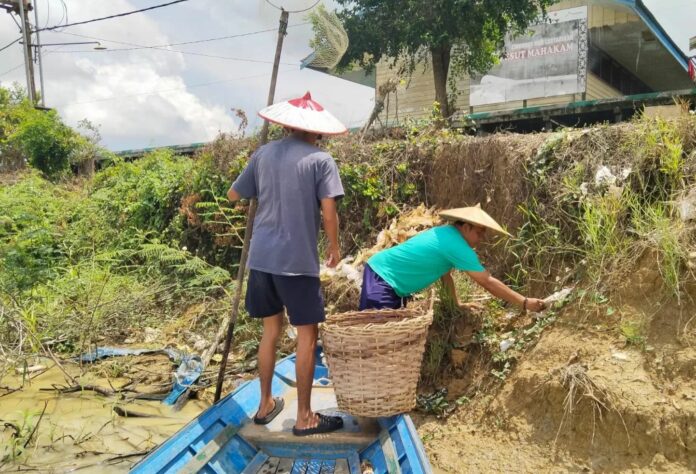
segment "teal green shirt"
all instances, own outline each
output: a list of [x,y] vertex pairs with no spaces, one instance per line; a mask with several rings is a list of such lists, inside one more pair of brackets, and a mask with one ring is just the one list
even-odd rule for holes
[[404,297],[420,291],[429,286],[453,268],[464,271],[480,272],[485,271],[476,254],[456,228],[450,224],[430,229],[418,234],[401,244],[379,252],[372,256],[368,261],[368,265],[394,289],[398,296]]

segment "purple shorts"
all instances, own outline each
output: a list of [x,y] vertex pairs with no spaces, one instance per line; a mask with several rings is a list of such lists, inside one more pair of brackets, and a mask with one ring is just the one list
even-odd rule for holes
[[371,309],[398,309],[406,306],[408,297],[402,297],[398,296],[393,288],[383,279],[378,274],[373,271],[369,265],[365,264],[363,278],[360,300],[360,310]]
[[294,326],[298,326],[321,323],[325,320],[324,300],[321,289],[319,277],[299,275],[293,276],[276,275],[251,269],[249,273],[245,302],[248,313],[253,318],[262,318],[275,315],[286,309],[289,321]]

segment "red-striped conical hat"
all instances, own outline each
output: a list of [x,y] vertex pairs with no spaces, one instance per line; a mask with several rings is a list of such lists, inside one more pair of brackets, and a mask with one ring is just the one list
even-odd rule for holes
[[347,129],[340,121],[318,103],[312,99],[308,91],[303,97],[293,99],[275,104],[267,107],[258,112],[258,115],[264,119],[290,128],[325,135],[336,135],[346,133]]

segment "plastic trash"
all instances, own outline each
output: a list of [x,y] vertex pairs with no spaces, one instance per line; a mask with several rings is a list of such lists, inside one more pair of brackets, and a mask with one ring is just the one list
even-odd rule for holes
[[142,349],[126,348],[104,347],[98,347],[93,351],[82,354],[74,359],[83,363],[92,363],[103,358],[131,355],[156,354],[166,354],[172,362],[179,363],[177,370],[174,374],[174,383],[172,389],[168,395],[162,402],[168,405],[173,405],[176,401],[192,384],[196,382],[202,373],[203,369],[202,361],[199,356],[187,354],[172,348],[156,349]]
[[543,300],[547,304],[547,309],[553,304],[558,302],[562,302],[569,296],[573,289],[573,287],[566,287],[554,293]]
[[191,356],[185,355],[182,360],[174,375],[174,383],[172,389],[168,395],[163,401],[164,404],[169,405],[173,405],[180,396],[192,385],[196,382],[202,373],[203,369],[203,364],[201,358],[198,356]]
[[618,179],[614,176],[609,168],[604,165],[600,166],[595,174],[595,185],[600,186],[605,184],[607,185],[611,185],[615,184],[616,180]]
[[516,339],[512,338],[508,338],[503,340],[500,343],[500,351],[503,352],[507,351],[510,347],[512,347]]

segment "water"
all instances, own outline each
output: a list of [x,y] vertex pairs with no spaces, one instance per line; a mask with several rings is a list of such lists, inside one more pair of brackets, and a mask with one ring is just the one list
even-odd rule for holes
[[[52,473],[77,472],[82,473],[97,472],[101,474],[127,471],[142,455],[119,460],[108,460],[115,456],[134,453],[150,449],[165,440],[206,408],[208,404],[195,400],[189,400],[181,411],[176,412],[157,401],[136,401],[128,403],[87,391],[65,394],[40,390],[55,385],[68,385],[63,374],[56,366],[30,381],[25,381],[24,389],[0,398],[0,428],[7,421],[21,426],[24,420],[28,420],[28,426],[33,427],[46,404],[46,411],[37,429],[34,440],[29,447],[14,460],[6,459],[12,456],[12,428],[5,428],[0,434],[0,454],[5,461],[0,464],[0,472],[22,472],[30,469]],[[147,418],[125,418],[117,415],[112,410],[116,403],[128,410],[153,415]],[[88,374],[80,381],[109,389],[109,383],[107,379]],[[3,377],[1,385],[15,387],[22,384],[21,376]],[[150,371],[161,371],[168,377],[169,368],[164,360],[162,364],[146,367]],[[111,379],[111,384],[116,387],[123,385],[127,379]],[[51,366],[51,362],[42,361],[44,365]]]

